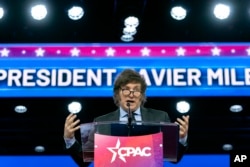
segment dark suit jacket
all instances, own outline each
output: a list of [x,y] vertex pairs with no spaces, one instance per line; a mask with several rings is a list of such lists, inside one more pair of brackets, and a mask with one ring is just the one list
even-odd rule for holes
[[[141,111],[142,121],[149,122],[170,122],[170,119],[167,113],[167,112],[162,111],[149,108],[141,107]],[[77,140],[72,147],[68,149],[67,150],[78,165],[82,167],[84,166],[88,166],[90,164],[88,163],[83,163],[82,154],[82,149],[81,145]],[[100,116],[94,119],[94,122],[111,121],[119,121],[120,113],[119,109],[115,111],[102,116]],[[181,145],[183,144],[179,144],[178,151],[177,163],[180,161],[187,148],[188,147]]]

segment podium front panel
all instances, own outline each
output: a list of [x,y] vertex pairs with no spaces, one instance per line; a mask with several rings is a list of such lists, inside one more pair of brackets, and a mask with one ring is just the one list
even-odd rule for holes
[[162,132],[158,132],[160,133],[155,134],[139,136],[112,136],[99,134],[95,134],[94,162],[95,166],[124,167],[130,166],[139,167],[145,166],[150,167],[163,167],[163,155]]
[[133,137],[131,136],[138,137],[148,135],[152,135],[162,133],[162,144],[163,156],[163,160],[175,162],[177,161],[178,146],[179,136],[179,127],[176,123],[171,123],[139,122],[135,122],[130,126],[125,122],[114,122],[107,121],[103,122],[97,122],[82,124],[80,126],[82,146],[83,156],[83,161],[88,162],[94,161],[95,141],[95,136],[96,134],[108,136],[119,137]]

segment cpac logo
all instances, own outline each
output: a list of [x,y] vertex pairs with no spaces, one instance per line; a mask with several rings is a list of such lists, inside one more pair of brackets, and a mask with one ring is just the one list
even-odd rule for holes
[[113,153],[112,160],[111,158],[111,163],[115,161],[117,156],[119,156],[119,157],[122,161],[126,163],[126,161],[125,157],[129,157],[131,156],[135,157],[136,156],[147,157],[151,156],[151,148],[149,147],[139,148],[141,147],[120,147],[120,140],[118,139],[115,147],[108,147],[107,149],[111,152]]

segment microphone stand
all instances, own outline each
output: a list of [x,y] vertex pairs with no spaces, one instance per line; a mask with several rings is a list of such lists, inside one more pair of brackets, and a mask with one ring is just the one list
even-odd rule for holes
[[128,126],[128,136],[132,135],[131,134],[132,124],[132,114],[130,108],[130,103],[127,103],[128,111],[128,124],[127,122]]

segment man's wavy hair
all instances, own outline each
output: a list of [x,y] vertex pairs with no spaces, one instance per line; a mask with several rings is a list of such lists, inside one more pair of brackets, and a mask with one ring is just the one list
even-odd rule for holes
[[147,86],[145,80],[142,75],[139,74],[139,73],[132,69],[126,69],[120,73],[117,77],[114,84],[113,91],[113,99],[115,104],[119,107],[119,92],[121,88],[122,87],[129,83],[139,83],[141,86],[141,105],[145,105],[144,104],[146,101],[146,96],[145,94]]

